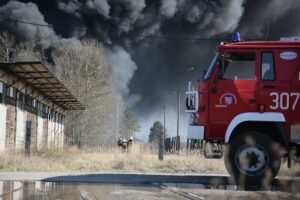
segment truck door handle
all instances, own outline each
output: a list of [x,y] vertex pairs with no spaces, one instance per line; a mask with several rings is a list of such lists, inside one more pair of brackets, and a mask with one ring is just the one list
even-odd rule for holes
[[248,103],[250,104],[254,104],[256,102],[255,99],[248,99]]
[[264,85],[263,88],[275,88],[275,86],[273,85]]
[[217,89],[216,88],[212,88],[211,91],[212,93],[216,93],[217,91]]

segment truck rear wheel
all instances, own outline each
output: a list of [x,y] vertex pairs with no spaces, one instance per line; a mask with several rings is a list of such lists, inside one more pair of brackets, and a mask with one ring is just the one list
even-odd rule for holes
[[233,177],[237,185],[260,186],[258,187],[269,185],[270,183],[277,174],[280,168],[281,163],[280,154],[276,146],[275,142],[266,136],[260,133],[256,132],[246,132],[232,139],[230,145],[227,149],[225,156],[225,164],[228,171]]

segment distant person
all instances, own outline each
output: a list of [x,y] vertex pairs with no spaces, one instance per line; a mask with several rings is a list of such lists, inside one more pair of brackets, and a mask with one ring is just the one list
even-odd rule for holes
[[128,141],[128,148],[130,148],[133,143],[134,138],[132,137],[134,136],[130,136],[129,140]]
[[122,142],[123,140],[120,136],[117,141],[118,146],[121,147],[122,147]]

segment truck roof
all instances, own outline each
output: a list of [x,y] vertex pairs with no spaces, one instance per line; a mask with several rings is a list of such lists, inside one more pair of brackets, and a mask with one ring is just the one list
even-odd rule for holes
[[250,49],[248,48],[259,49],[264,49],[269,48],[267,49],[282,48],[289,49],[289,48],[293,49],[295,48],[300,49],[300,41],[240,41],[242,42],[229,43],[225,43],[220,45],[219,48],[222,49],[238,49],[245,48]]

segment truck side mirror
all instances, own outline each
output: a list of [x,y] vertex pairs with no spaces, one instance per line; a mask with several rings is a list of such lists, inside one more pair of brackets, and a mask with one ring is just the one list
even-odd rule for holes
[[218,62],[219,66],[218,67],[218,78],[222,78],[222,77],[224,70],[224,56],[222,55],[220,55]]
[[222,55],[220,55],[219,59],[218,63],[219,61],[219,70],[220,68],[222,72],[223,71],[224,63],[224,56]]

